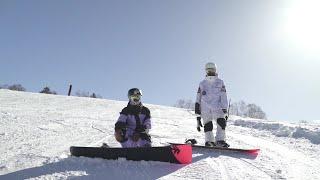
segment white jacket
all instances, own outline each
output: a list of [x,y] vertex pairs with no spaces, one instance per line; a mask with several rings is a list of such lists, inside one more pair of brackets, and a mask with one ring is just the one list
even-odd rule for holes
[[222,80],[216,76],[207,76],[204,80],[200,82],[197,94],[196,103],[200,104],[201,115],[204,115],[210,113],[223,114],[222,109],[227,109],[228,107],[228,103],[226,89],[223,80]]

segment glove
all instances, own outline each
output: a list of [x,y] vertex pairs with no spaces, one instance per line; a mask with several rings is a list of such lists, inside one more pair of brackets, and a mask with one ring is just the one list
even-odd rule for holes
[[151,142],[151,136],[146,132],[142,133],[139,134],[141,139],[143,140],[147,140],[147,141]]
[[133,132],[132,140],[136,142],[137,141],[140,139],[148,139],[148,129],[145,128],[147,127],[143,125],[143,126],[138,127],[136,128],[134,134]]
[[123,129],[116,129],[114,135],[115,135],[115,139],[119,142],[122,142],[126,141],[125,136]]
[[225,119],[226,121],[228,119],[227,112],[227,110],[226,109],[222,109],[223,113],[224,113]]
[[132,138],[133,141],[136,142],[140,139],[140,133],[138,132],[134,132]]
[[201,129],[200,127],[204,127],[203,126],[201,122],[201,117],[197,117],[197,129],[200,133]]

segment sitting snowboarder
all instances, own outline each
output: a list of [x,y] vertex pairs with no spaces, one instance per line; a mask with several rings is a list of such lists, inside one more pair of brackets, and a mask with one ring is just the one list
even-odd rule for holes
[[128,95],[129,101],[127,106],[120,111],[120,116],[117,121],[115,125],[115,137],[118,142],[120,142],[122,147],[151,147],[151,138],[148,132],[151,127],[151,119],[150,112],[148,108],[142,105],[141,100],[142,92],[137,88],[133,88],[128,91]]
[[[223,81],[218,76],[216,72],[216,65],[210,62],[205,65],[206,74],[206,78],[202,81],[201,81],[198,89],[196,102],[195,105],[195,114],[198,114],[197,121],[197,130],[200,131],[200,127],[202,127],[201,118],[203,119],[205,136],[205,146],[213,146],[230,147],[225,141],[225,132],[227,116],[227,109],[228,105],[226,89]],[[213,125],[212,121],[215,121],[217,125],[216,138],[215,142],[214,137],[212,130],[213,130]]]

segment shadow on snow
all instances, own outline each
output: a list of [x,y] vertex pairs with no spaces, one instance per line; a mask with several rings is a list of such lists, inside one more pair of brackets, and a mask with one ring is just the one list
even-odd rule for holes
[[79,179],[132,179],[130,180],[139,179],[157,179],[172,173],[184,167],[185,165],[176,164],[172,164],[164,162],[146,161],[128,161],[124,159],[112,160],[108,160],[97,158],[75,157],[68,157],[57,162],[49,163],[38,167],[34,167],[13,172],[4,175],[0,175],[0,179],[23,179],[34,178],[47,175],[59,178],[63,177]]
[[[59,178],[61,177],[80,179],[132,179],[130,180],[139,179],[157,179],[170,174],[186,166],[186,165],[173,164],[164,162],[146,161],[128,161],[124,159],[112,160],[107,160],[99,158],[73,157],[69,157],[56,162],[45,164],[41,166],[24,169],[3,175],[0,175],[0,179],[23,179],[34,178],[47,175]],[[192,158],[193,163],[209,157],[213,158],[217,158],[220,156],[227,156],[235,158],[250,159],[255,159],[258,155],[251,155],[242,153],[230,152],[215,151],[203,149],[193,149],[193,154],[202,154]]]

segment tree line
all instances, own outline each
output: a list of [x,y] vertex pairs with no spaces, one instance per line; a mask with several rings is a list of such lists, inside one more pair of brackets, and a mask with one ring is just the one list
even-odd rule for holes
[[[266,114],[262,109],[261,107],[253,103],[247,103],[243,101],[241,101],[237,102],[231,103],[230,108],[230,114],[239,116],[246,117],[261,119],[267,119],[267,115]],[[195,104],[192,100],[188,99],[179,99],[173,106],[175,107],[189,109],[194,110],[194,104]],[[75,92],[75,96],[81,97],[98,98],[103,98],[102,96],[94,92],[92,93],[85,91],[83,91],[79,90]],[[17,91],[26,91],[26,87],[25,89],[21,84],[13,84],[11,85],[0,85],[0,89],[7,89]],[[40,93],[57,95],[58,93],[50,88],[50,87],[46,86],[40,91],[38,92]]]
[[[253,103],[247,103],[243,101],[238,101],[240,102],[235,102],[230,104],[230,109],[229,111],[231,115],[235,115],[237,116],[254,118],[259,119],[267,119],[267,115],[266,114],[262,109],[261,107]],[[195,103],[192,100],[188,99],[179,99],[174,105],[174,107],[189,109],[194,110]]]
[[[91,93],[87,91],[86,91],[79,90],[75,92],[75,96],[82,97],[98,98],[102,98],[102,96],[96,93],[95,92]],[[4,84],[6,85],[0,85],[0,89],[7,89],[15,91],[28,91],[20,84],[14,84],[10,85]],[[51,87],[46,86],[41,90],[40,89],[39,93],[48,94],[56,95],[59,93],[49,88]]]

